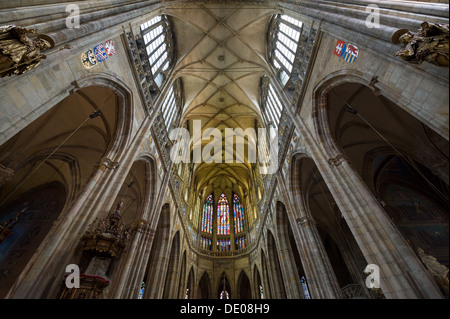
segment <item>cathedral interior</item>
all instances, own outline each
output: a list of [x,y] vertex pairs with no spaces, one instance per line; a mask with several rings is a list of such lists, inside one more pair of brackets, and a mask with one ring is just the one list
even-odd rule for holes
[[215,1],[185,0],[25,0],[0,2],[0,299],[449,299],[449,234],[449,6],[448,1],[285,0]]

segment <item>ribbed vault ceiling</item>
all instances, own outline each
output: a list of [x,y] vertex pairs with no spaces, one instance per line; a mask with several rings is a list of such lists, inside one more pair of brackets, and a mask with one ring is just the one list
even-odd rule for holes
[[[182,122],[187,124],[193,136],[193,120],[201,120],[202,134],[206,128],[218,128],[224,137],[225,128],[257,129],[257,123],[262,121],[259,103],[259,85],[261,77],[267,71],[266,52],[266,40],[268,24],[273,14],[277,13],[276,8],[237,4],[198,4],[184,5],[179,4],[166,7],[164,13],[172,17],[178,59],[174,71],[176,77],[183,79],[184,99]],[[211,163],[203,163],[196,165],[194,181],[199,191],[206,187],[208,192],[217,188],[222,189],[229,187],[238,190],[241,194],[247,192],[251,178],[251,164],[248,159],[246,146],[243,163],[225,163],[225,143],[223,143],[223,164]],[[249,141],[246,136],[245,142],[255,145],[256,141]],[[211,140],[203,140],[202,145],[208,144]],[[234,154],[236,159],[239,155]]]

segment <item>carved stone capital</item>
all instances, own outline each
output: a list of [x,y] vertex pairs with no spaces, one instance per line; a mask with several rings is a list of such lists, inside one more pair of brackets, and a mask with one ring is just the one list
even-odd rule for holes
[[333,166],[339,166],[342,162],[347,161],[349,161],[348,157],[344,154],[342,153],[333,158],[328,159],[328,163]]
[[112,169],[116,169],[119,165],[119,163],[117,162],[115,162],[107,158],[102,158],[99,163],[97,167],[102,170],[104,170],[107,168]]
[[296,219],[297,223],[301,225],[302,226],[310,226],[315,225],[315,221],[311,218],[307,216],[304,216]]

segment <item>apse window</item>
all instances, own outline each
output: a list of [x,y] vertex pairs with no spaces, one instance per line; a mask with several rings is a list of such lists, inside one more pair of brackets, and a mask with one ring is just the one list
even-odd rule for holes
[[170,64],[172,46],[172,42],[169,22],[166,16],[157,16],[141,25],[141,31],[144,42],[153,79],[157,86],[160,87],[164,79],[164,72],[169,68]]
[[271,51],[270,58],[274,66],[277,70],[279,74],[281,82],[285,85],[288,81],[292,72],[298,45],[302,29],[302,22],[286,15],[277,15],[274,19],[272,23],[276,23],[273,29],[277,31],[270,34],[269,42],[271,45]]

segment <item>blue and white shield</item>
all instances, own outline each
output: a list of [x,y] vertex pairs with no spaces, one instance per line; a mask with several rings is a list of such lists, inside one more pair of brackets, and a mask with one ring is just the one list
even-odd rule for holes
[[349,63],[353,63],[356,59],[357,58],[359,53],[359,49],[355,46],[351,44],[348,44],[345,49],[345,51],[342,56],[342,57],[345,61]]
[[108,58],[108,56],[106,52],[106,50],[103,44],[100,44],[94,47],[94,52],[95,58],[96,58],[98,62],[102,62]]

